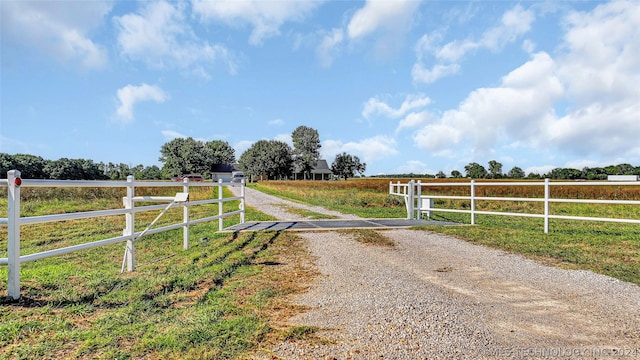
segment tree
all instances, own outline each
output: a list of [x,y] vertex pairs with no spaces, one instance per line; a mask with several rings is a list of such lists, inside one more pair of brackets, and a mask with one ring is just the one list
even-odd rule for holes
[[44,171],[44,168],[47,162],[42,157],[26,154],[17,154],[13,156],[13,161],[15,168],[21,170],[21,178],[34,179],[43,179],[47,178],[47,177]]
[[463,176],[461,172],[457,170],[453,170],[452,172],[451,170],[451,177],[454,178],[462,178]]
[[164,144],[161,148],[161,156],[158,160],[164,163],[162,170],[164,178],[168,178],[184,174],[195,173],[202,173],[208,170],[205,158],[204,144],[190,137],[188,138],[176,138]]
[[555,168],[549,173],[544,176],[548,178],[554,179],[573,180],[581,178],[582,172],[579,170],[571,168]]
[[104,174],[104,169],[100,167],[100,165],[95,163],[91,160],[83,159],[74,159],[62,158],[57,160],[48,162],[45,166],[43,170],[47,174],[48,178],[58,180],[98,180],[107,178]]
[[488,164],[489,164],[489,178],[496,179],[502,178],[503,177],[502,170],[503,165],[495,160],[491,160]]
[[135,169],[134,176],[136,179],[149,180],[158,180],[162,179],[162,173],[159,167],[154,165],[153,166],[143,167],[142,165],[138,165]]
[[366,163],[361,163],[359,158],[357,156],[353,156],[344,152],[342,154],[338,154],[333,162],[331,166],[331,170],[333,174],[346,179],[350,177],[354,177],[355,173],[364,174],[366,167]]
[[439,171],[435,176],[436,178],[441,179],[446,178],[446,174],[442,171]]
[[508,172],[507,176],[510,178],[516,179],[520,179],[525,177],[525,172],[519,167],[515,166]]
[[466,173],[466,177],[474,179],[485,178],[487,177],[487,172],[485,168],[481,165],[477,163],[474,162],[469,164],[464,167]]
[[310,175],[311,171],[316,163],[320,156],[319,150],[321,146],[318,131],[312,128],[305,126],[299,126],[292,132],[292,140],[294,145],[293,152],[293,161],[297,170],[303,172],[305,176]]
[[215,166],[223,164],[227,165],[231,165],[235,164],[236,160],[235,155],[235,151],[226,141],[218,140],[215,140],[204,143],[204,151],[205,163],[207,164],[207,168],[208,172],[213,172]]
[[292,151],[289,145],[283,142],[275,140],[260,140],[254,144],[240,156],[239,163],[239,167],[249,176],[258,176],[267,175],[267,177],[275,179],[290,176],[292,167]]

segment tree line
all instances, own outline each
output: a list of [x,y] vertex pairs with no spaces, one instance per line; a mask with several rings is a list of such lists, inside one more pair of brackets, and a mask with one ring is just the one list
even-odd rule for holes
[[480,164],[475,162],[470,163],[464,167],[464,174],[457,170],[452,170],[448,177],[442,170],[435,174],[410,174],[378,175],[381,177],[393,177],[402,178],[406,177],[423,178],[461,178],[484,179],[540,179],[547,178],[559,180],[606,180],[609,175],[640,175],[640,166],[635,167],[629,164],[624,164],[612,165],[604,167],[586,167],[581,170],[570,168],[554,168],[549,173],[541,174],[531,172],[527,175],[520,167],[515,166],[506,173],[503,173],[503,164],[494,160],[490,160],[487,168]]
[[[270,179],[289,179],[300,174],[303,179],[309,178],[320,157],[321,142],[317,130],[306,126],[299,126],[291,134],[293,146],[279,140],[261,140],[256,142],[237,159],[233,148],[224,140],[202,141],[191,138],[176,138],[161,146],[159,161],[163,163],[162,169],[157,166],[130,165],[122,163],[98,163],[88,159],[70,159],[46,160],[38,156],[23,154],[10,155],[5,153],[0,153],[0,178],[6,178],[7,172],[13,169],[20,170],[23,178],[69,180],[124,180],[130,175],[134,175],[136,179],[153,180],[169,179],[185,174],[200,174],[209,179],[223,168],[225,172],[234,167],[244,171],[245,175]],[[454,169],[448,176],[442,170],[435,174],[410,174],[376,175],[383,177],[465,178],[482,179],[538,179],[545,178],[567,180],[606,180],[608,175],[640,175],[640,167],[627,164],[612,165],[604,167],[586,167],[581,170],[570,168],[556,168],[545,174],[531,173],[527,174],[517,165],[504,174],[502,164],[495,160],[490,160],[487,167],[475,162],[470,163],[464,167],[464,173]],[[344,152],[337,155],[331,165],[330,169],[334,176],[345,179],[364,174],[367,166],[356,156]]]
[[[159,161],[163,163],[162,169],[155,165],[149,166],[97,162],[87,159],[75,159],[63,158],[56,160],[46,160],[39,156],[24,154],[11,155],[0,152],[0,178],[6,178],[8,171],[16,169],[21,171],[21,177],[28,179],[83,180],[124,180],[130,175],[134,175],[136,179],[153,180],[169,179],[185,174],[200,174],[210,179],[215,172],[219,172],[221,168],[225,171],[235,166],[244,171],[246,175],[259,176],[269,179],[289,179],[295,174],[301,174],[303,178],[309,178],[320,157],[320,139],[317,130],[306,126],[300,126],[292,132],[293,148],[284,142],[275,140],[261,140],[255,143],[236,160],[235,151],[226,141],[216,140],[206,142],[190,138],[177,138],[161,145]],[[331,168],[333,175],[346,179],[365,172],[366,166],[358,157],[343,152],[336,156]]]

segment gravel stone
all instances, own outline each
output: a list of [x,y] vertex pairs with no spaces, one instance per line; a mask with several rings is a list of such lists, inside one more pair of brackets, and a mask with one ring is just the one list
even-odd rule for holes
[[[306,240],[321,275],[306,293],[291,300],[310,309],[290,319],[290,325],[314,326],[320,329],[316,335],[325,340],[287,341],[274,346],[263,358],[302,359],[595,359],[599,358],[640,359],[640,286],[587,271],[566,270],[547,266],[520,256],[468,243],[451,237],[424,231],[398,229],[380,231],[398,245],[393,249],[362,244],[335,232],[317,232],[297,233]],[[320,208],[304,206],[261,193],[252,189],[246,189],[246,204],[284,220],[299,220],[277,205],[283,203],[345,218],[354,218]]]

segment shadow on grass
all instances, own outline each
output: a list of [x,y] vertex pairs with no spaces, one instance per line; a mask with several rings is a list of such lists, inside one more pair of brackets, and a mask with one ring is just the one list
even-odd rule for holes
[[[173,293],[192,290],[204,282],[209,282],[212,286],[209,291],[214,291],[219,288],[241,268],[252,264],[260,254],[269,248],[282,234],[282,230],[277,231],[253,232],[244,233],[234,232],[223,240],[214,244],[209,241],[199,243],[188,250],[162,258],[164,272],[155,273],[151,271],[116,274],[109,270],[100,269],[72,284],[65,282],[40,283],[32,280],[26,284],[23,279],[21,297],[17,300],[4,295],[0,297],[0,306],[8,306],[26,308],[67,308],[87,305],[102,309],[111,309],[125,307],[136,301],[152,301],[158,297]],[[147,263],[136,266],[138,268],[151,264]]]

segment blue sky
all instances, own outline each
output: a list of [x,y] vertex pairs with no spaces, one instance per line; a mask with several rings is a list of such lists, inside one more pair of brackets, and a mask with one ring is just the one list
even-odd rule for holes
[[593,167],[623,163],[640,164],[640,1],[264,1],[141,1],[111,2],[89,1],[2,1],[1,6],[0,152],[33,154],[52,160],[63,157],[129,164],[159,165],[160,146],[178,136],[207,140],[224,140],[236,149],[237,159],[255,140],[276,139],[291,143],[290,133],[301,124],[318,130],[322,144],[321,155],[330,162],[342,151],[359,156],[367,165],[367,176],[382,173],[428,173],[462,171],[469,162],[500,161],[505,172],[517,165],[526,171],[543,173],[555,167]]

